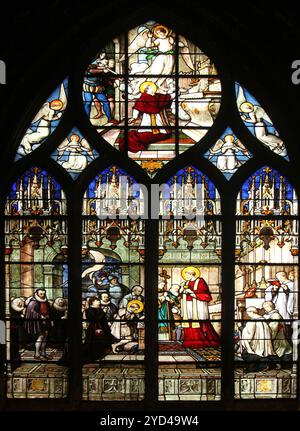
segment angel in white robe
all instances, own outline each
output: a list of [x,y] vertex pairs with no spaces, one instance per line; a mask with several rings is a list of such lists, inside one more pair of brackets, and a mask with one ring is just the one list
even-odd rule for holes
[[67,170],[76,171],[80,172],[84,170],[88,164],[88,156],[92,159],[94,159],[94,155],[92,150],[87,140],[83,138],[81,140],[79,135],[74,133],[70,136],[69,141],[67,138],[58,148],[57,162],[63,156],[64,152],[68,152],[69,154],[68,160],[61,163],[62,167]]
[[236,153],[241,152],[246,156],[250,156],[249,152],[240,141],[230,134],[227,134],[223,139],[219,139],[216,143],[210,150],[210,160],[213,156],[217,156],[217,168],[223,172],[231,173],[235,172],[238,167],[242,165],[242,164],[237,157]]
[[[146,28],[139,32],[128,47],[128,51],[129,63],[131,56],[144,50],[149,52],[149,62],[142,61],[138,62],[134,62],[130,64],[130,75],[170,75],[173,71],[175,63],[175,40],[170,29],[165,26],[157,23],[152,29]],[[195,66],[192,61],[186,39],[180,35],[178,45],[182,58],[188,69],[195,71]],[[133,78],[129,83],[128,90],[130,94],[135,95],[139,93],[139,86],[148,78]],[[168,87],[167,82],[168,76],[151,78],[151,81],[155,83],[161,92],[168,92]],[[120,61],[124,60],[126,56],[121,56]]]
[[268,130],[267,125],[274,126],[270,118],[263,108],[259,105],[248,101],[244,93],[243,88],[239,85],[238,89],[237,102],[241,117],[245,122],[254,124],[254,128],[255,136],[264,144],[271,150],[275,153],[280,155],[284,157],[288,154],[282,139],[278,136],[277,132],[273,133],[269,133]]
[[30,127],[27,131],[20,144],[21,151],[24,155],[29,154],[32,150],[33,145],[38,145],[51,134],[51,123],[56,120],[60,119],[63,113],[66,108],[67,102],[67,98],[65,88],[63,82],[61,86],[59,98],[46,102],[39,111],[31,123],[33,124],[38,122],[38,126],[34,132]]

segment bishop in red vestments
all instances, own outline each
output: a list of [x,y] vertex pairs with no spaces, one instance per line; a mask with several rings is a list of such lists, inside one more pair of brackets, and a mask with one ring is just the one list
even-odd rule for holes
[[[141,128],[137,130],[131,130],[128,134],[128,150],[135,153],[139,151],[147,149],[150,144],[167,139],[171,136],[171,131],[168,127],[170,126],[168,120],[165,110],[171,105],[171,98],[169,94],[156,93],[157,87],[153,82],[145,82],[140,86],[142,94],[135,104],[133,110],[133,117],[131,121],[135,121],[142,114]],[[119,141],[119,147],[121,151],[125,151],[125,140],[120,138]]]
[[183,346],[191,348],[208,347],[214,347],[216,348],[220,346],[220,339],[214,328],[209,320],[208,304],[212,298],[207,284],[203,278],[196,277],[196,273],[192,270],[188,270],[185,274],[187,282],[183,288],[182,302],[181,306],[182,312],[182,318],[187,321],[182,323],[183,331]]

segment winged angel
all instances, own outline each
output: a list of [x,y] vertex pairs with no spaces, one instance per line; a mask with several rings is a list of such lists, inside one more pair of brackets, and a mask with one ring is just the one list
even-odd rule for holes
[[214,156],[218,156],[217,161],[217,168],[223,172],[232,173],[242,164],[237,157],[237,152],[242,152],[246,156],[251,157],[249,152],[240,141],[230,134],[228,134],[222,139],[218,139],[216,143],[210,150],[210,159]]
[[85,138],[80,139],[80,135],[73,133],[70,138],[65,140],[60,144],[58,148],[57,161],[59,161],[63,156],[65,152],[69,153],[68,160],[61,163],[62,167],[68,170],[75,171],[81,171],[85,169],[88,164],[88,155],[93,161],[94,157],[93,152],[89,144]]
[[[175,40],[171,30],[164,25],[158,24],[151,29],[143,26],[138,29],[138,33],[128,47],[128,55],[130,66],[130,75],[158,75],[150,79],[157,85],[160,92],[168,92],[170,77],[168,77],[173,71],[175,63]],[[188,71],[196,71],[196,66],[193,62],[189,52],[188,42],[184,37],[179,35],[179,40],[178,45],[180,58],[184,63]],[[139,93],[139,87],[147,78],[133,78],[129,85],[129,93],[135,95]],[[131,58],[136,53],[138,62],[132,62]],[[124,61],[125,56],[122,56],[121,61]],[[161,77],[159,75],[166,75]]]
[[270,118],[262,107],[247,100],[242,87],[239,84],[238,88],[237,101],[238,108],[240,112],[242,118],[245,122],[254,124],[254,128],[255,136],[264,144],[271,150],[275,153],[280,155],[284,157],[287,155],[287,151],[283,142],[276,132],[276,134],[270,133],[268,131],[268,125],[274,126]]
[[67,98],[65,88],[62,82],[60,90],[59,98],[45,102],[33,120],[31,125],[37,126],[35,131],[31,128],[28,129],[20,144],[20,148],[24,155],[28,154],[32,151],[32,147],[39,144],[51,134],[51,123],[56,120],[60,119],[63,113],[66,108],[67,102]]

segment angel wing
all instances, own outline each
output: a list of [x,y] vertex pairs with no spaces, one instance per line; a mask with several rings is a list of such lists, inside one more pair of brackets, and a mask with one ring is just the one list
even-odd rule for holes
[[[135,53],[140,49],[144,47],[145,47],[148,37],[150,29],[146,28],[139,33],[137,35],[133,40],[128,47],[128,57],[129,57]],[[124,61],[125,57],[125,54],[121,56],[119,61]]]
[[272,121],[264,109],[259,105],[255,105],[255,115],[258,121],[264,120],[268,123],[272,125],[273,125]]
[[61,111],[65,110],[67,105],[67,97],[65,87],[63,82],[61,85],[60,93],[59,98],[62,101],[63,105],[61,109]]
[[[49,119],[49,115],[51,110],[50,105],[51,100],[47,100],[42,106],[34,118],[31,124],[35,123],[42,119],[42,118]],[[63,105],[61,109],[61,111],[65,110],[67,103],[67,97],[64,85],[62,82],[59,95],[59,99],[60,99]]]
[[237,149],[240,149],[243,153],[248,155],[250,154],[246,147],[243,145],[239,139],[236,139],[234,142],[235,146],[239,148]]
[[243,89],[238,83],[238,91],[236,100],[237,102],[238,107],[239,109],[241,105],[243,105],[241,104],[247,101],[247,100],[244,93]]
[[91,158],[92,159],[94,159],[95,158],[92,150],[88,142],[85,138],[82,138],[81,142],[80,143],[81,147],[82,147],[86,150],[88,154]]
[[59,160],[62,156],[65,150],[68,146],[69,142],[68,139],[65,139],[62,143],[62,144],[58,146],[57,151],[58,155],[57,153],[57,160]]
[[224,144],[223,140],[222,139],[218,139],[215,145],[209,150],[212,155],[215,154],[219,153],[220,150]]
[[[264,120],[270,124],[273,124],[270,118],[262,106],[261,107],[257,101],[254,103],[255,111],[255,117],[256,117],[258,121]],[[238,107],[240,107],[242,103],[246,102],[247,100],[245,96],[243,88],[238,84],[238,88],[237,101]]]
[[32,121],[32,124],[37,122],[43,118],[48,116],[50,112],[50,107],[49,102],[45,102]]
[[178,39],[179,41],[179,54],[181,58],[184,62],[191,70],[195,70],[195,66],[192,60],[192,57],[191,57],[188,45],[188,42],[184,36],[179,35]]

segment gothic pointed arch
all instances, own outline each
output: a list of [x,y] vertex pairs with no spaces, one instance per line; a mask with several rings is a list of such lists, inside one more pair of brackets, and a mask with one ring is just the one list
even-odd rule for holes
[[[81,26],[78,50],[66,67],[47,79],[44,104],[37,103],[20,126],[13,141],[7,141],[14,179],[5,178],[3,184],[13,183],[3,209],[4,227],[3,271],[6,282],[3,291],[8,344],[4,361],[6,398],[31,398],[40,406],[40,398],[54,398],[64,408],[104,409],[132,401],[142,406],[164,408],[169,401],[176,407],[206,408],[209,402],[218,408],[231,408],[239,400],[274,400],[288,398],[292,403],[300,393],[297,384],[299,364],[295,345],[298,285],[298,199],[295,189],[297,179],[291,139],[280,121],[282,113],[270,108],[255,83],[242,77],[243,67],[225,55],[215,42],[213,32],[195,25],[185,24],[159,9],[152,18],[142,11],[107,25],[100,14],[90,19],[88,37]],[[26,317],[27,310],[34,305],[36,300],[38,313]],[[42,297],[36,298],[37,289],[46,293],[47,305]]]
[[[35,166],[24,172],[11,186],[5,206],[5,275],[6,319],[6,331],[7,347],[6,351],[7,389],[8,398],[23,398],[25,392],[29,398],[37,395],[41,398],[66,398],[68,394],[68,362],[66,357],[64,365],[60,364],[68,349],[67,328],[68,282],[68,232],[66,196],[62,187],[45,169]],[[38,378],[42,375],[43,379]]]

